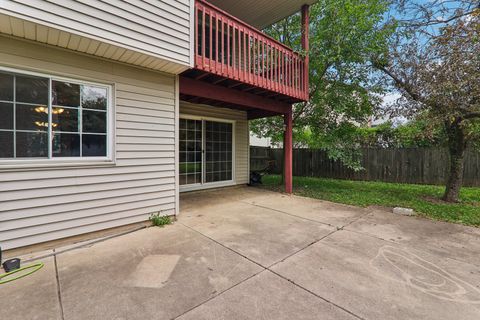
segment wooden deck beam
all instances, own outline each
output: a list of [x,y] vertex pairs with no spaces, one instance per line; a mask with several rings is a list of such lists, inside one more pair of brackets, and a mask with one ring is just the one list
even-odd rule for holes
[[285,114],[291,111],[291,105],[287,103],[270,99],[253,94],[221,86],[215,85],[205,82],[181,76],[180,77],[180,94],[182,94],[204,98],[218,101],[223,103],[244,106],[250,108],[267,111],[279,114]]

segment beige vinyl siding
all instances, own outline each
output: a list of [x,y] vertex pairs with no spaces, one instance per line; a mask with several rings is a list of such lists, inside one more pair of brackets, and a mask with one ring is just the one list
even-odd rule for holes
[[249,135],[248,120],[242,120],[236,122],[236,133],[235,158],[236,162],[235,166],[236,184],[247,184],[249,181]]
[[112,59],[146,66],[158,63],[158,58],[187,67],[191,65],[191,8],[192,2],[188,0],[111,0],[5,0],[0,2],[0,32],[28,39],[42,42],[91,54],[108,57]]
[[0,37],[0,66],[8,67],[77,79],[109,84],[113,86],[115,98],[115,162],[87,164],[62,164],[50,163],[39,165],[19,165],[10,168],[0,162],[0,242],[4,250],[147,220],[151,213],[175,214],[175,106],[177,94],[175,90],[175,76],[114,63],[54,48],[13,39]]
[[211,118],[231,120],[235,120],[235,184],[245,184],[249,182],[249,133],[247,115],[246,111],[242,111],[205,105],[194,104],[180,101],[180,114],[190,115]]

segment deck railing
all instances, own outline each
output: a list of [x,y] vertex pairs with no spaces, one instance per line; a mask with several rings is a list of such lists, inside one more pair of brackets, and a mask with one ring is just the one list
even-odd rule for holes
[[307,71],[303,57],[286,46],[233,16],[203,0],[196,0],[195,5],[195,67],[204,71],[235,80],[271,91],[292,97],[299,100],[308,100],[308,82],[306,78]]

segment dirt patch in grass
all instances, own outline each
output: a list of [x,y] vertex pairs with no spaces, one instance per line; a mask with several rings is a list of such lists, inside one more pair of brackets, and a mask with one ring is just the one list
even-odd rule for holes
[[435,204],[454,204],[456,203],[452,203],[442,200],[441,198],[430,196],[423,196],[422,199],[426,200],[428,202]]
[[456,205],[454,204],[461,205],[470,205],[474,207],[480,207],[480,202],[474,201],[462,201],[455,203],[447,202],[440,198],[431,196],[424,196],[421,198],[428,202],[435,204],[452,205]]

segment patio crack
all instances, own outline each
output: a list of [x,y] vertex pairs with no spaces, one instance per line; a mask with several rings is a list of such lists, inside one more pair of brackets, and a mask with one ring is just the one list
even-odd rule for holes
[[325,298],[306,288],[302,286],[290,279],[272,270],[268,269],[266,269],[281,278],[287,281],[301,289],[324,301],[329,304],[333,305],[333,306],[338,308],[358,319],[365,320],[367,320],[366,319],[341,306]]
[[62,301],[61,292],[61,288],[59,278],[58,268],[57,259],[57,255],[55,249],[53,249],[54,254],[53,255],[55,271],[56,281],[57,290],[57,294],[60,310],[60,315],[62,320],[65,320],[64,314],[64,310]]
[[243,283],[256,276],[269,269],[268,268],[257,262],[236,251],[225,245],[189,226],[177,221],[177,223],[208,239],[226,249],[236,254],[262,268],[262,271],[257,272],[226,289],[212,296],[206,300],[196,305],[182,313],[172,318],[172,320],[178,319],[178,318],[199,307],[227,292]]
[[261,264],[255,261],[240,253],[229,247],[210,237],[191,227],[187,225],[177,221],[176,223],[180,224],[185,227],[193,231],[210,240],[224,248],[234,253],[264,269],[266,269],[269,267],[264,266]]
[[[335,307],[340,309],[358,319],[365,320],[365,319],[349,310],[325,298],[302,286],[296,283],[292,280],[270,269],[274,266],[299,253],[311,246],[319,242],[333,234],[339,231],[342,231],[344,226],[337,228],[326,235],[312,242],[284,258],[268,266],[265,266],[253,260],[231,248],[210,237],[191,227],[180,222],[176,222],[195,232],[219,245],[224,248],[238,255],[262,268],[262,270],[252,275],[232,286],[224,290],[204,301],[177,316],[171,319],[176,319],[201,306],[245,282],[254,277],[266,271],[268,271],[285,280],[297,287]],[[345,226],[349,225],[352,221]]]
[[226,289],[212,296],[206,300],[194,306],[171,319],[173,320],[177,319],[199,307],[218,297],[223,294],[229,291],[245,282],[269,269],[265,268],[258,272],[257,272],[250,276],[246,278]]
[[238,202],[250,205],[264,209],[265,209],[277,212],[290,216],[298,218],[306,221],[310,221],[316,223],[328,226],[337,228],[337,230],[343,229],[344,228],[355,222],[361,218],[367,215],[372,213],[372,211],[367,209],[364,209],[366,212],[353,219],[344,225],[340,226],[338,226],[328,223],[304,217],[297,215],[284,211],[253,203],[247,202],[248,201],[237,200]]

